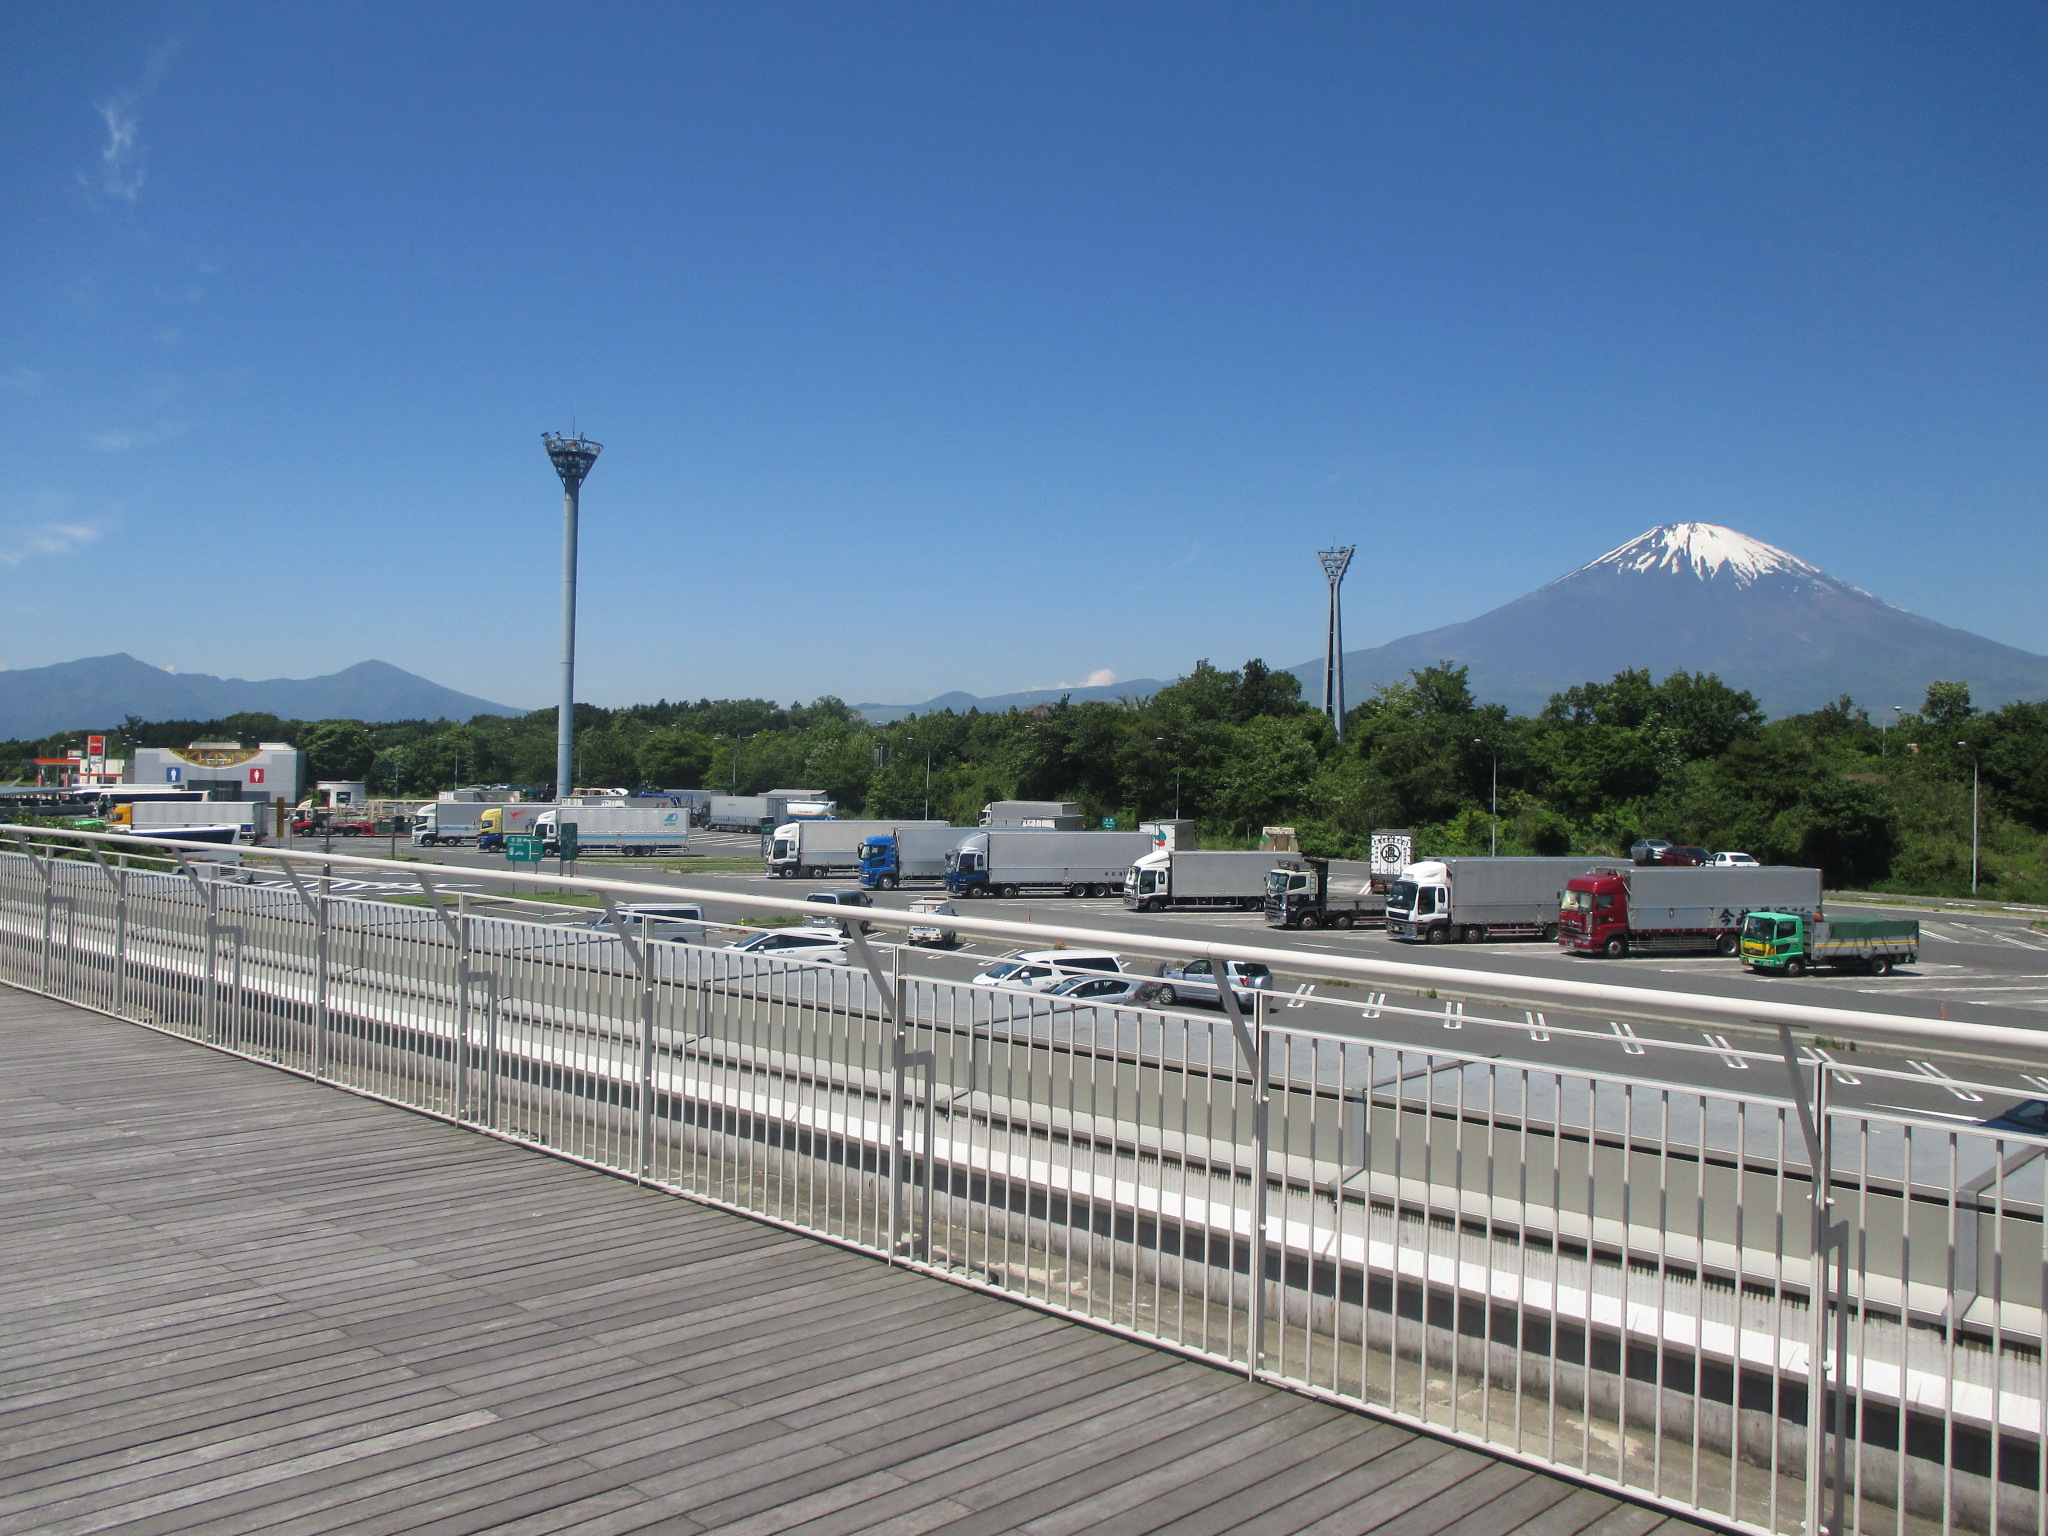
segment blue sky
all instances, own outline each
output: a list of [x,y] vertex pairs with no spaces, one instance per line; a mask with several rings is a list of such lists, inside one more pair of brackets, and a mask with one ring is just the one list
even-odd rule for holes
[[17,7],[0,89],[0,443],[0,666],[121,650],[182,670],[297,677],[376,657],[518,706],[551,698],[560,502],[538,435],[576,423],[607,446],[585,492],[583,696],[599,703],[704,695],[897,701],[1183,671],[1197,657],[1301,662],[1320,651],[1320,543],[1356,542],[1346,637],[1358,647],[1478,614],[1666,520],[1727,522],[1927,616],[2046,653],[2048,323],[2042,8],[2034,4],[1570,5],[218,4]]

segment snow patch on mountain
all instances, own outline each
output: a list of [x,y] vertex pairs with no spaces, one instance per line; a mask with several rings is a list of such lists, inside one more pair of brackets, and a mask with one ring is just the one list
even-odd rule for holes
[[1766,576],[1781,575],[1837,586],[1847,585],[1783,550],[1724,526],[1695,522],[1659,526],[1606,553],[1570,574],[1574,576],[1601,570],[1624,574],[1663,571],[1711,580],[1727,573],[1738,586],[1747,586]]

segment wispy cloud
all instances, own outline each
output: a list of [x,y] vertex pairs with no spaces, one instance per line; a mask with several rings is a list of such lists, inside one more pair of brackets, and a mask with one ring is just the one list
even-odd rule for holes
[[28,527],[0,528],[0,565],[15,567],[35,556],[59,556],[74,553],[96,542],[101,536],[101,528],[91,523],[65,523],[51,522]]
[[109,429],[87,434],[86,441],[89,446],[102,452],[121,453],[137,451],[180,436],[188,429],[185,423],[169,422],[142,429]]
[[1098,687],[1112,685],[1118,680],[1115,672],[1107,668],[1093,670],[1080,682],[1060,682],[1024,691],[1049,691],[1057,689],[1069,689],[1085,687]]
[[141,141],[137,98],[126,94],[94,102],[106,128],[106,140],[102,147],[96,180],[100,191],[112,198],[131,203],[138,199],[146,177]]
[[32,368],[19,365],[0,369],[0,387],[11,393],[22,395],[31,395],[41,392],[46,382],[43,374]]

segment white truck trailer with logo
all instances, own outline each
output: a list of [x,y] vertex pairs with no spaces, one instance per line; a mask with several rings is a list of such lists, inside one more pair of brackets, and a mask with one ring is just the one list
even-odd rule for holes
[[418,805],[411,815],[411,841],[418,846],[430,846],[475,844],[480,834],[481,816],[488,806],[478,801],[435,800]]
[[[145,830],[175,836],[171,829],[205,826],[233,825],[240,829],[236,841],[247,843],[262,842],[266,828],[266,814],[270,809],[268,802],[244,801],[189,800],[185,801],[138,801],[124,808],[128,825],[138,831]],[[110,830],[121,830],[120,826],[110,824]]]
[[835,803],[821,791],[784,789],[748,796],[712,795],[706,810],[699,816],[700,824],[714,830],[766,832],[793,820],[826,818],[834,815]]
[[795,821],[775,828],[764,865],[768,874],[779,878],[824,878],[858,873],[862,863],[862,846],[870,837],[895,835],[909,829],[944,828],[949,824],[937,821],[833,820]]
[[1071,831],[1078,831],[1088,827],[1081,804],[1070,802],[1029,801],[996,801],[986,805],[980,817],[980,825],[984,827],[1016,827]]
[[1171,848],[1157,848],[1136,860],[1127,872],[1123,889],[1124,906],[1136,911],[1153,912],[1177,909],[1222,908],[1256,911],[1264,908],[1270,871],[1277,867],[1301,868],[1301,856],[1264,851],[1183,851]]
[[1024,894],[1099,896],[1120,891],[1129,865],[1153,846],[1150,833],[1108,831],[1060,831],[1030,828],[988,828],[966,833],[948,858],[946,885],[953,895],[1013,897]]
[[1385,924],[1391,938],[1414,942],[1480,942],[1495,938],[1520,937],[1554,940],[1557,935],[1560,905],[1567,880],[1585,871],[1591,862],[1586,856],[1568,857],[1457,857],[1419,861],[1409,865],[1389,887]]
[[533,819],[532,832],[543,839],[543,850],[553,856],[560,847],[559,828],[563,823],[575,825],[578,856],[612,854],[637,857],[688,852],[691,813],[687,807],[597,806],[551,807]]

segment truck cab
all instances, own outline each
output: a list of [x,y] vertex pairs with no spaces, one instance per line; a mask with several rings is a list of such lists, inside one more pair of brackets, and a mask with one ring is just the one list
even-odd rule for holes
[[1171,890],[1171,852],[1163,849],[1140,857],[1127,871],[1123,892],[1124,905],[1128,909],[1142,912],[1162,909],[1167,905]]
[[1569,878],[1562,898],[1558,924],[1558,942],[1563,948],[1582,953],[1595,953],[1618,959],[1629,952],[1629,911],[1627,882],[1618,874],[1588,874]]
[[1267,877],[1266,916],[1268,926],[1291,928],[1316,925],[1321,907],[1319,878],[1314,870],[1279,867],[1270,871]]
[[900,882],[900,865],[896,838],[892,833],[865,838],[860,847],[859,883],[865,889],[895,889]]
[[1436,861],[1409,864],[1388,889],[1386,909],[1386,928],[1390,938],[1441,944],[1457,937],[1450,924],[1450,892],[1446,865]]
[[948,891],[955,895],[970,897],[987,895],[989,883],[986,843],[985,838],[978,847],[961,847],[948,854],[945,881]]

